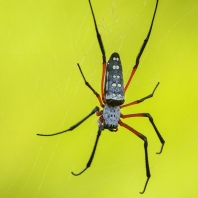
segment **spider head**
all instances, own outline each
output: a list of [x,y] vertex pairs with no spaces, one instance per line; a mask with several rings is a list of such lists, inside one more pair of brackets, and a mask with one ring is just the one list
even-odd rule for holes
[[108,105],[109,104],[105,104],[103,111],[103,113],[98,122],[99,127],[101,127],[103,129],[109,129],[110,131],[114,131],[116,130],[118,126],[118,122],[120,118],[120,107],[118,106],[113,107]]

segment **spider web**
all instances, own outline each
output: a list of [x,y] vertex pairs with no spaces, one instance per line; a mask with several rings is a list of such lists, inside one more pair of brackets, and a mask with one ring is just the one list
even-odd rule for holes
[[[88,2],[55,0],[29,1],[20,0],[16,2],[12,1],[1,1],[0,6],[0,39],[1,43],[0,54],[1,73],[0,126],[1,135],[0,196],[5,198],[42,197],[91,197],[118,198],[138,197],[146,179],[144,160],[143,142],[125,129],[120,127],[118,133],[103,132],[91,167],[80,176],[76,177],[71,175],[71,171],[78,172],[84,168],[90,156],[96,137],[98,117],[94,115],[73,131],[55,137],[37,137],[37,133],[53,133],[67,129],[88,114],[94,107],[99,105],[95,95],[85,86],[77,66],[79,62],[89,83],[100,93],[101,65],[102,60]],[[143,55],[138,69],[126,94],[126,102],[130,102],[150,94],[159,80],[160,84],[153,98],[142,103],[122,110],[123,114],[143,112],[149,112],[153,117],[155,122],[166,142],[163,153],[159,156],[154,153],[160,149],[160,144],[149,121],[143,118],[138,118],[123,120],[128,124],[148,137],[149,145],[149,158],[152,177],[149,182],[145,197],[195,197],[197,180],[197,121],[197,92],[195,88],[197,84],[197,22],[198,4],[196,0],[186,1],[159,1],[159,5],[151,36]],[[155,4],[154,0],[134,1],[109,0],[97,1],[91,0],[108,59],[112,52],[118,52],[121,57],[125,84],[129,76],[139,49],[148,31]]]

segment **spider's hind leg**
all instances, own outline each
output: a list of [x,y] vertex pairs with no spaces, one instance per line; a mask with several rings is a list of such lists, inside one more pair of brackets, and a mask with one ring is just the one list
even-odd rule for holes
[[125,86],[124,91],[125,89],[125,93],[128,88],[128,86],[129,86],[132,79],[137,69],[142,55],[147,44],[149,40],[153,25],[157,9],[158,5],[158,0],[156,2],[156,3],[154,12],[152,20],[150,26],[149,30],[145,39],[144,40],[142,45],[136,58],[136,61],[131,73],[126,85]]
[[152,93],[140,99],[127,104],[120,106],[120,108],[122,108],[137,104],[138,104],[144,101],[145,100],[150,98],[153,97],[154,94],[157,88],[160,83],[158,82],[154,89]]
[[104,107],[104,105],[101,99],[101,97],[89,83],[89,81],[88,83],[83,73],[79,63],[77,63],[78,67],[83,78],[86,86],[90,89],[91,89],[91,90],[97,98],[99,102],[101,107]]

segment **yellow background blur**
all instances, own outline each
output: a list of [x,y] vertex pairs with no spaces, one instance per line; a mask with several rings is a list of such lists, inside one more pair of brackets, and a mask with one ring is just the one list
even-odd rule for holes
[[[76,64],[80,63],[86,77],[92,86],[100,93],[101,65],[102,59],[96,37],[93,21],[87,0],[1,0],[0,5],[0,173],[0,198],[80,198],[134,198],[138,197],[161,198],[194,198],[198,196],[198,162],[197,158],[198,130],[198,88],[198,49],[198,1],[160,0],[152,33],[137,72],[126,94],[126,103],[150,94],[158,81],[160,85],[157,89],[153,98],[142,103],[122,110],[124,114],[130,113],[149,112],[153,117],[157,126],[166,142],[162,155],[155,154],[160,148],[160,143],[149,121],[145,118],[135,118],[124,121],[148,137],[149,144],[149,158],[152,177],[143,196],[138,193],[142,191],[146,178],[145,171],[143,142],[126,129],[122,128],[116,133],[111,133],[106,130],[102,133],[92,166],[78,178],[71,175],[71,171],[78,172],[84,168],[92,150],[97,130],[97,116],[93,116],[74,131],[53,137],[37,137],[36,133],[52,133],[65,130],[85,116],[99,103],[90,90],[85,86]],[[91,0],[108,58],[114,50],[120,53],[123,69],[125,84],[129,76],[137,54],[148,31],[156,0]]]

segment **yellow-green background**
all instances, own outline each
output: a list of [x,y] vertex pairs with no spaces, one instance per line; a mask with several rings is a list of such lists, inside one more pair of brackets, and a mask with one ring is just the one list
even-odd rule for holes
[[[92,166],[85,173],[78,177],[71,176],[71,171],[77,172],[83,169],[90,155],[95,140],[97,129],[97,117],[93,116],[73,132],[53,137],[38,137],[35,133],[52,133],[66,129],[91,111],[98,103],[97,99],[85,85],[77,67],[76,62],[80,63],[87,79],[96,90],[100,93],[101,65],[102,59],[96,37],[92,18],[87,0],[1,0],[0,5],[0,198],[80,198],[129,198],[133,197],[158,198],[194,198],[198,196],[198,162],[197,158],[198,132],[198,93],[197,89],[198,83],[198,49],[198,0],[160,0],[153,31],[137,72],[126,94],[126,103],[150,94],[158,80],[160,84],[154,97],[138,105],[123,109],[123,113],[150,112],[166,142],[163,153],[159,156],[154,153],[160,149],[160,144],[150,123],[146,118],[135,118],[124,121],[148,137],[150,166],[152,175],[145,194],[138,194],[143,188],[146,179],[145,172],[143,142],[124,128],[119,128],[118,133],[103,132],[99,144]],[[92,0],[93,7],[106,50],[107,58],[115,51],[120,53],[123,66],[125,84],[129,75],[139,49],[147,33],[155,5],[155,0]]]

